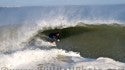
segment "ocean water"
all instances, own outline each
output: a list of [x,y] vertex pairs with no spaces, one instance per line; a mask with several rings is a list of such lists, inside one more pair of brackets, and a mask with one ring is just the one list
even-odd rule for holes
[[[125,25],[124,27],[125,21],[125,11],[124,9],[125,5],[116,5],[88,6],[77,6],[73,5],[75,6],[46,6],[24,7],[1,7],[0,10],[0,66],[1,70],[18,69],[26,69],[47,70],[77,70],[92,69],[90,70],[99,69],[103,70],[108,69],[125,69]],[[53,46],[47,41],[45,39],[48,35],[48,34],[52,32],[60,32],[61,36],[61,41],[57,43],[57,47]]]

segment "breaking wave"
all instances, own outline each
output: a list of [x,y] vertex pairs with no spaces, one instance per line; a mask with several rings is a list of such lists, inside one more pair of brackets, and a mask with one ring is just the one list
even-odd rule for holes
[[[120,6],[113,6],[113,10],[109,12],[105,11],[112,8],[112,7],[105,6],[105,8],[101,9],[104,6],[100,7],[82,6],[73,6],[51,7],[26,7],[4,8],[0,8],[0,15],[3,17],[0,17],[0,24],[1,22],[0,29],[0,67],[2,68],[13,69],[37,69],[41,67],[42,67],[46,68],[56,66],[54,67],[65,69],[77,67],[88,69],[124,69],[125,67],[125,56],[124,54],[125,48],[124,46],[125,38],[124,15],[123,17],[124,12],[123,7],[124,9],[124,5]],[[57,43],[56,47],[51,46],[51,44],[43,39],[46,35],[47,37],[49,33],[54,32],[58,32],[56,31],[60,32],[61,36],[61,41]],[[112,13],[112,11],[114,11],[119,8],[119,12]],[[57,70],[59,69],[55,69],[53,70]],[[5,20],[6,17],[6,22]]]

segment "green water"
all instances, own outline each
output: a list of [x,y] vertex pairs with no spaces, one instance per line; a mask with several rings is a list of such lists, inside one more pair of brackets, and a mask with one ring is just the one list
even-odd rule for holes
[[53,29],[55,30],[50,29],[42,32],[39,32],[39,34],[43,34],[43,32],[46,36],[47,35],[52,32],[60,32],[61,36],[61,40],[58,44],[58,48],[61,48],[66,50],[71,51],[79,52],[81,55],[81,56],[89,58],[90,58],[107,57],[112,58],[119,61],[125,62],[125,28],[124,26],[116,25],[107,25],[101,24],[103,25],[94,25],[78,26],[72,27],[61,29]]

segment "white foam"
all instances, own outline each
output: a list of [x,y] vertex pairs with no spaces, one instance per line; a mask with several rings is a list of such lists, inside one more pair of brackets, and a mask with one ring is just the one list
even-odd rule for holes
[[80,68],[82,67],[88,69],[88,68],[91,69],[119,69],[125,68],[125,64],[114,60],[113,59],[101,57],[96,60],[97,59],[88,59],[81,57],[78,53],[72,52],[67,52],[64,50],[58,49],[44,50],[36,49],[34,50],[30,50],[18,51],[12,54],[4,55],[6,54],[1,54],[0,57],[0,67],[7,67],[9,69],[36,69],[40,66],[38,65],[46,66],[44,67],[48,66],[52,67],[53,65],[59,67],[59,66],[65,69],[66,68],[80,67]]
[[48,47],[56,46],[56,43],[54,41],[53,43],[45,41],[39,38],[35,38],[38,40],[35,40],[34,44],[35,46]]
[[50,50],[43,50],[37,49],[35,50],[30,50],[18,51],[12,54],[7,55],[1,54],[0,59],[0,65],[1,67],[14,68],[35,68],[38,64],[51,63],[55,63],[59,61],[55,58],[59,55],[68,56],[76,57],[80,57],[80,55],[75,53],[76,52],[69,52],[65,53],[67,52],[63,50],[54,49]]
[[107,58],[101,57],[97,59],[92,61],[84,62],[79,63],[73,66],[82,68],[87,69],[93,69],[91,70],[95,69],[98,70],[99,69],[103,70],[112,69],[125,69],[125,64],[114,60],[109,58]]

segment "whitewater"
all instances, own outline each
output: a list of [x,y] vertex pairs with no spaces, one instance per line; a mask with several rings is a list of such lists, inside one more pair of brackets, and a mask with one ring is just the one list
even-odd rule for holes
[[[107,52],[105,56],[106,57],[104,57],[100,55],[99,54],[97,58],[93,57],[98,55],[93,55],[92,54],[93,58],[89,56],[91,53],[88,54],[84,56],[84,52],[88,53],[89,49],[88,51],[78,50],[72,50],[71,48],[75,49],[75,47],[80,47],[81,49],[85,46],[88,46],[86,42],[89,41],[84,38],[85,42],[83,41],[78,40],[76,46],[75,44],[73,47],[72,42],[72,40],[76,40],[81,38],[85,35],[89,35],[93,33],[94,25],[96,26],[94,27],[100,27],[99,29],[103,27],[103,25],[106,25],[104,30],[108,28],[109,25],[110,27],[111,25],[113,31],[124,31],[124,26],[125,18],[123,14],[125,14],[125,10],[124,9],[125,5],[109,5],[107,6],[58,6],[60,7],[52,6],[45,6],[25,7],[1,7],[0,10],[0,66],[1,70],[19,69],[48,70],[76,70],[93,69],[91,70],[98,69],[104,70],[111,69],[125,69],[125,65],[124,60],[125,62],[124,56],[125,58],[124,51],[124,34],[125,33],[117,35],[120,37],[117,40],[118,45],[117,43],[119,49],[123,51],[124,52],[118,52],[118,54],[116,55],[107,55]],[[61,32],[65,32],[65,29],[70,30],[69,31],[61,41],[56,47],[53,46],[48,42],[41,38],[40,39],[41,36],[54,31],[54,29],[56,29]],[[80,26],[84,27],[81,31],[84,30],[86,33],[80,34],[79,31],[79,30],[74,29],[76,30],[76,34],[73,35],[72,34],[73,29],[69,27],[78,27],[76,26]],[[98,45],[98,40],[92,39],[96,41],[97,42],[94,42],[95,46]],[[102,40],[102,41],[107,41],[107,39],[105,40],[105,36]],[[77,45],[78,44],[80,44],[83,43],[81,47]],[[100,46],[103,50],[105,48],[100,45]],[[113,41],[111,44],[112,47],[112,43],[115,44]],[[119,57],[115,57],[115,56],[119,55]],[[114,37],[117,37],[115,35],[113,38],[114,41]],[[86,27],[90,27],[88,28],[86,30]],[[112,58],[108,56],[110,56],[114,57]],[[96,35],[95,33],[95,37],[96,39]],[[65,48],[61,47],[66,47],[66,50]],[[95,51],[93,52],[97,52],[99,51]],[[116,34],[118,33],[113,32]],[[94,43],[89,44],[90,45]],[[90,29],[93,28],[92,30]],[[75,35],[78,34],[80,35]],[[88,39],[90,38],[89,36]]]

